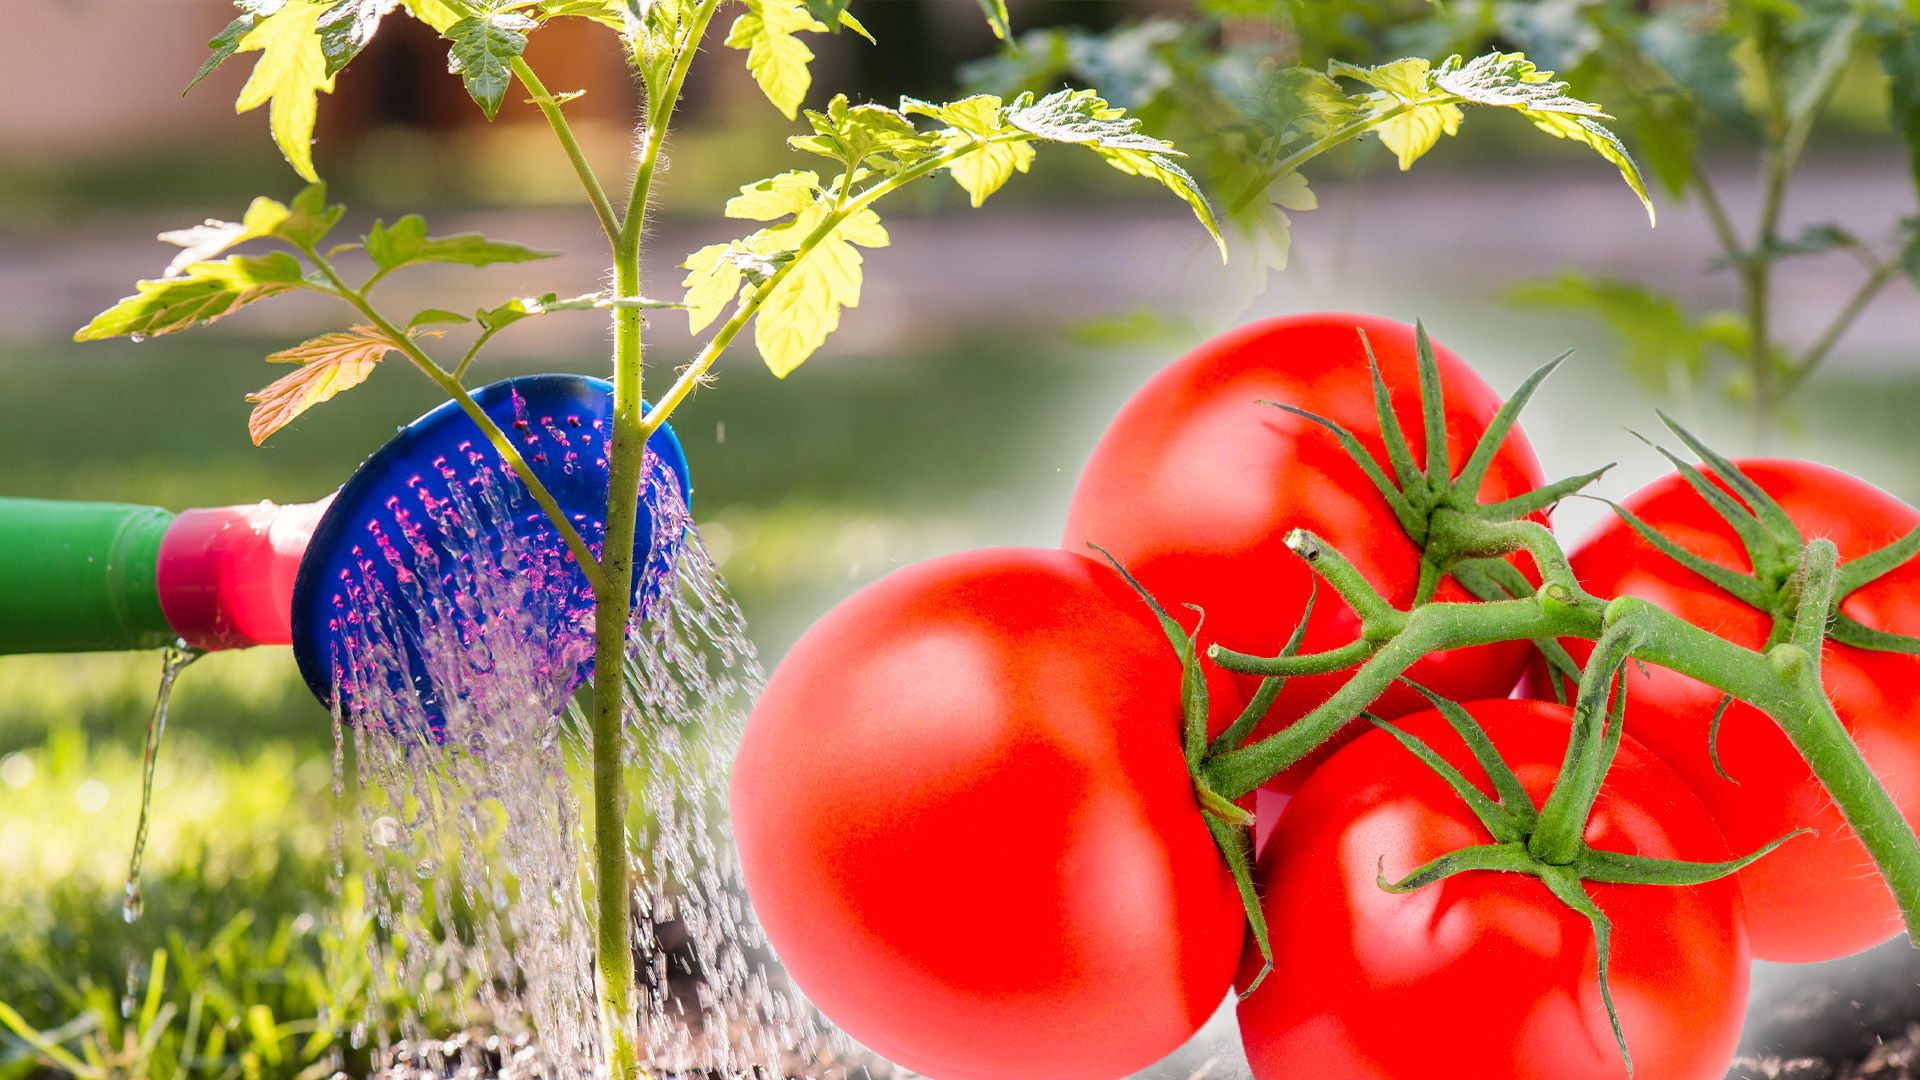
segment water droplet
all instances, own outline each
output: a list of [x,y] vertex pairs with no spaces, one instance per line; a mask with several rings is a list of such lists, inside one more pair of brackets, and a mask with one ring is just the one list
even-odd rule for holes
[[147,339],[147,335],[140,333],[135,333],[128,336],[133,343],[144,343]]
[[126,884],[122,910],[123,918],[126,923],[131,924],[139,920],[144,913],[145,903],[144,895],[138,885],[134,881],[130,881]]
[[397,842],[400,836],[400,824],[396,819],[390,816],[383,816],[376,819],[371,826],[371,834],[373,842],[377,845],[383,847],[391,847]]

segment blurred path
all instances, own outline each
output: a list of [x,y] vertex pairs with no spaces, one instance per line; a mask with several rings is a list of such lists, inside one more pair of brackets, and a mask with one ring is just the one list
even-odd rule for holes
[[[980,328],[1050,331],[1145,304],[1213,328],[1240,315],[1322,307],[1369,308],[1405,317],[1488,303],[1498,288],[1570,265],[1657,283],[1678,290],[1695,308],[1737,301],[1731,274],[1701,272],[1714,247],[1705,219],[1690,206],[1665,206],[1656,230],[1616,177],[1555,165],[1516,176],[1430,170],[1378,175],[1361,185],[1321,184],[1321,210],[1296,215],[1294,264],[1248,309],[1244,266],[1221,270],[1198,224],[1168,199],[1084,209],[1021,208],[888,217],[893,246],[868,252],[865,304],[847,313],[828,353],[857,353],[908,347]],[[74,226],[13,218],[0,223],[0,342],[56,342],[167,263],[174,249],[151,240],[158,231],[190,225],[192,214],[112,215]],[[564,296],[597,288],[604,271],[600,237],[586,213],[552,209],[430,214],[435,233],[471,230],[569,253],[553,262],[480,270],[436,267],[410,271],[385,288],[392,306],[471,307],[558,284]],[[1807,168],[1791,194],[1784,233],[1829,220],[1876,239],[1897,216],[1914,213],[1914,193],[1898,158],[1822,161]],[[1897,281],[1868,309],[1834,355],[1834,367],[1876,368],[1920,362],[1920,294]],[[1795,259],[1783,265],[1779,328],[1791,340],[1809,340],[1855,288],[1861,271],[1845,254]],[[745,222],[670,220],[654,230],[651,294],[678,295],[677,259],[701,244],[742,234]],[[605,350],[604,329],[593,316],[571,316],[510,334],[501,345],[525,356],[590,357]],[[317,298],[300,298],[232,316],[224,328],[254,335],[298,334],[336,328],[346,315]],[[1745,174],[1727,168],[1719,184],[1736,222],[1750,216],[1758,191]],[[685,351],[684,321],[675,313],[656,317],[653,340],[670,351]],[[207,212],[236,218],[241,207],[214,207]],[[350,219],[341,231],[357,234],[366,221]]]

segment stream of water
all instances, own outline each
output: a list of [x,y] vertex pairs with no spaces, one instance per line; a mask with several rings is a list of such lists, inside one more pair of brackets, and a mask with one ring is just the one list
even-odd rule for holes
[[149,717],[144,752],[138,822],[125,883],[122,914],[127,923],[135,923],[144,913],[145,899],[139,882],[149,833],[152,798],[157,758],[168,715],[173,687],[180,673],[189,665],[206,654],[206,650],[195,648],[181,640],[162,648],[162,669],[154,707]]
[[[417,1072],[572,1080],[606,1073],[597,1002],[588,797],[589,725],[567,682],[592,639],[591,613],[568,601],[565,548],[530,543],[511,528],[479,523],[527,521],[518,486],[486,472],[481,481],[420,508],[461,544],[384,544],[381,555],[406,565],[404,608],[369,587],[353,598],[358,620],[335,681],[355,710],[337,717],[336,792],[357,785],[358,821],[336,829],[336,870],[347,874],[353,861],[376,930],[368,939],[371,1011],[353,1039],[376,1041],[377,1060],[408,1060]],[[698,1072],[842,1074],[860,1052],[815,1015],[777,970],[746,904],[724,811],[727,768],[762,673],[742,621],[665,468],[650,468],[655,524],[642,584],[645,614],[630,627],[626,661],[625,760],[632,797],[627,821],[641,1058],[655,1075]],[[446,1042],[449,1011],[465,1026],[509,1041],[487,1061],[478,1040]],[[360,859],[340,857],[351,832],[358,833]],[[408,1045],[386,1045],[392,1031]]]

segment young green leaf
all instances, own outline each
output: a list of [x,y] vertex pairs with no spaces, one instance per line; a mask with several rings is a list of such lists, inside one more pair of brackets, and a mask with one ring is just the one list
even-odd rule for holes
[[992,137],[1005,131],[1011,122],[1003,115],[1003,102],[993,95],[977,95],[929,110],[917,102],[911,107],[952,125],[938,135],[943,149],[955,149],[974,141],[982,144],[952,162],[948,167],[950,174],[970,196],[972,206],[977,208],[1016,171],[1025,172],[1033,159],[1035,149],[1024,140],[991,142]]
[[1406,170],[1438,141],[1441,134],[1456,135],[1462,116],[1454,94],[1433,87],[1430,62],[1420,58],[1406,58],[1368,69],[1336,61],[1329,65],[1329,73],[1349,77],[1375,87],[1376,112],[1380,117],[1374,129],[1383,143],[1395,153],[1401,170]]
[[273,136],[286,159],[304,179],[318,182],[311,155],[311,139],[317,112],[317,93],[333,91],[334,79],[328,71],[317,31],[318,21],[328,8],[314,0],[286,0],[283,6],[252,26],[236,43],[234,52],[258,51],[262,54],[236,102],[236,112],[247,112],[271,101],[270,124]]
[[795,35],[799,31],[825,32],[830,28],[814,18],[802,0],[741,0],[748,10],[736,18],[724,43],[727,47],[748,50],[747,67],[766,96],[789,120],[794,118],[811,82],[808,65],[815,56]]
[[275,228],[273,235],[304,249],[316,249],[326,235],[345,213],[345,206],[338,204],[329,206],[326,201],[326,187],[322,182],[309,185],[296,195],[288,208],[286,216]]
[[768,367],[781,378],[798,366],[838,327],[839,309],[858,305],[862,281],[862,257],[853,245],[883,247],[890,241],[873,210],[863,208],[840,221],[809,253],[798,254],[803,241],[833,213],[833,204],[813,172],[791,172],[744,188],[725,208],[729,217],[768,221],[791,215],[792,220],[768,226],[733,244],[711,245],[689,256],[686,299],[692,331],[698,333],[732,302],[751,275],[763,282],[784,268],[786,274],[764,299],[755,320],[755,343]]
[[451,41],[449,70],[461,75],[465,87],[490,122],[496,116],[512,78],[510,63],[524,52],[527,41],[525,32],[536,25],[530,18],[512,13],[498,13],[481,18],[468,17],[460,19],[445,30],[443,35]]
[[201,262],[188,267],[180,276],[137,282],[137,294],[124,299],[98,316],[74,335],[77,342],[126,335],[141,337],[170,333],[213,321],[247,304],[304,286],[299,260],[284,252],[274,252],[264,257],[231,256],[221,262]]
[[257,16],[250,12],[236,18],[207,43],[212,52],[183,92],[183,97],[202,81],[237,50],[240,41],[256,24]]
[[300,364],[300,368],[245,399],[256,404],[247,424],[254,445],[260,445],[266,438],[310,408],[364,381],[387,352],[396,350],[398,345],[373,326],[356,326],[347,331],[325,334],[296,347],[269,355],[267,362]]
[[940,144],[935,137],[919,132],[903,113],[875,104],[850,106],[845,94],[834,96],[825,114],[807,109],[805,115],[815,135],[790,137],[788,143],[795,149],[817,154],[841,162],[849,172],[865,167],[884,175],[893,175],[914,161],[936,150]]
[[460,234],[444,237],[428,237],[424,219],[417,215],[406,215],[390,227],[377,220],[366,238],[367,253],[382,273],[424,262],[458,263],[477,267],[500,263],[517,263],[554,257],[559,253],[536,250],[517,244],[489,240],[478,234]]
[[398,6],[400,0],[339,0],[319,18],[321,52],[326,60],[326,71],[329,76],[337,74],[372,40],[383,18]]
[[405,329],[411,331],[420,327],[436,324],[464,324],[474,320],[467,316],[442,309],[429,308],[416,313],[407,323]]
[[978,0],[979,5],[996,37],[1002,41],[1010,40],[1011,35],[1009,14],[1005,0]]

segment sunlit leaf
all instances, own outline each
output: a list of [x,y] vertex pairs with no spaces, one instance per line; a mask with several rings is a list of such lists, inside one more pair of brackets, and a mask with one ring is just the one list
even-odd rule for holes
[[829,28],[811,15],[802,0],[741,0],[748,10],[736,18],[724,43],[729,47],[748,50],[747,66],[768,100],[792,120],[810,85],[811,77],[807,66],[815,56],[795,35],[799,31],[826,32]]
[[398,345],[371,326],[357,326],[347,331],[326,334],[293,348],[269,355],[268,362],[300,364],[300,368],[245,399],[256,404],[248,420],[248,430],[255,446],[307,410],[364,381],[381,358]]
[[742,286],[743,272],[735,262],[725,257],[733,244],[721,243],[706,246],[691,254],[681,265],[690,272],[682,283],[687,290],[684,300],[688,310],[690,333],[697,334],[714,321],[736,297]]
[[1587,145],[1617,167],[1622,176],[1642,202],[1649,216],[1650,225],[1656,221],[1655,209],[1636,165],[1617,135],[1590,117],[1521,109],[1522,113],[1540,129],[1558,137],[1570,139]]
[[334,80],[321,49],[316,25],[328,7],[313,0],[289,0],[275,12],[258,22],[238,40],[234,52],[258,51],[262,53],[236,104],[236,112],[246,112],[270,101],[270,125],[275,141],[290,164],[305,180],[318,181],[310,153],[319,92],[332,92]]
[[554,257],[557,253],[537,250],[516,244],[489,240],[478,234],[460,234],[444,237],[428,237],[425,220],[417,215],[406,215],[390,227],[377,220],[366,238],[368,255],[383,272],[426,262],[458,263],[477,267],[500,263],[517,263]]
[[1140,130],[1141,120],[1127,116],[1124,110],[1112,107],[1092,90],[1062,90],[1036,100],[1029,94],[1016,99],[1005,111],[1005,124],[1049,141],[1074,144],[1086,144],[1147,154],[1180,155],[1171,143],[1145,135]]
[[126,335],[138,337],[166,334],[209,323],[249,303],[302,287],[302,268],[298,260],[284,252],[274,252],[264,257],[231,256],[219,262],[201,262],[188,267],[182,275],[136,283],[137,294],[126,298],[98,316],[74,335],[77,342]]
[[1609,119],[1608,115],[1595,104],[1581,100],[1566,93],[1568,83],[1553,80],[1553,72],[1541,72],[1521,53],[1491,52],[1462,63],[1459,57],[1452,57],[1431,75],[1433,85],[1472,103]]

